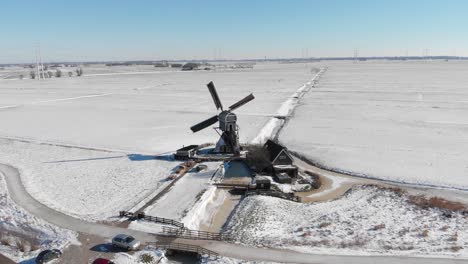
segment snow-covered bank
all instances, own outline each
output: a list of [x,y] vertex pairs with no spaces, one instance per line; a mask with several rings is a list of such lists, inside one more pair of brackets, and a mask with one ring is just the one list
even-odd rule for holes
[[157,249],[149,248],[145,248],[144,250],[133,253],[135,254],[130,254],[121,252],[116,254],[112,260],[116,264],[164,264],[169,262],[165,256],[164,251]]
[[314,86],[319,79],[321,75],[325,72],[326,68],[322,68],[316,73],[314,77],[305,84],[298,88],[298,89],[293,95],[289,97],[282,103],[280,107],[276,112],[275,116],[269,119],[267,123],[263,126],[255,138],[250,142],[253,144],[263,144],[269,139],[274,139],[277,135],[285,123],[285,120],[292,114],[299,103],[300,99]]
[[296,203],[271,197],[255,196],[246,198],[238,208],[228,225],[228,229],[236,237],[236,241],[254,246],[260,246],[286,248],[304,252],[330,254],[390,254],[405,255],[450,256],[468,258],[468,222],[465,217],[459,213],[446,214],[440,209],[423,209],[412,203],[405,194],[375,187],[355,187],[342,198],[333,201],[311,204]]
[[0,252],[17,262],[33,258],[39,252],[44,249],[53,248],[60,248],[62,249],[71,243],[78,244],[76,233],[50,224],[43,220],[32,215],[28,212],[14,203],[9,196],[4,179],[4,175],[0,174]]
[[468,120],[468,94],[465,88],[468,84],[468,77],[464,73],[468,62],[381,62],[375,61],[355,63],[341,62],[331,63],[317,86],[305,95],[294,115],[279,135],[279,140],[290,149],[302,154],[324,167],[363,176],[416,184],[420,184],[468,189],[468,151],[468,137],[466,131]]

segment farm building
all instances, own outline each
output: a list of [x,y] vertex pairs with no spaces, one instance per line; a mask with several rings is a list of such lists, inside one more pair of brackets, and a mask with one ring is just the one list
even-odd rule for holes
[[182,69],[183,71],[196,70],[199,68],[200,64],[191,62],[189,62],[187,63],[182,66]]
[[298,172],[298,168],[293,164],[293,160],[292,156],[288,153],[287,149],[281,145],[271,140],[269,140],[265,143],[264,148],[268,151],[271,164],[273,167],[273,171],[274,175],[278,175],[284,173],[292,177],[296,177]]

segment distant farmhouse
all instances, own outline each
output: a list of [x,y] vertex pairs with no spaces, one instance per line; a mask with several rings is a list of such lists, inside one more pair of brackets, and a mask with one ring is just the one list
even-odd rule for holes
[[154,67],[168,67],[169,65],[168,61],[162,61],[160,62],[156,62],[154,63]]
[[187,63],[182,66],[182,70],[184,71],[197,70],[199,68],[200,64],[198,63],[189,62]]

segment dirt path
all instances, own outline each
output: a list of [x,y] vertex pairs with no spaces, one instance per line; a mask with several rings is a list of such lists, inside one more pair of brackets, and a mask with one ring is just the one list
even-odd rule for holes
[[15,264],[15,262],[11,260],[2,254],[0,252],[0,263],[3,264]]
[[357,179],[345,176],[337,173],[325,171],[321,169],[309,164],[294,155],[294,164],[302,171],[309,171],[319,176],[321,181],[321,185],[319,189],[312,190],[308,192],[297,192],[296,195],[300,196],[303,202],[307,203],[324,201],[336,199],[340,197],[347,191],[351,188],[356,185],[371,184],[372,182],[368,180],[364,179]]
[[203,224],[200,226],[200,230],[212,232],[220,232],[223,226],[228,219],[231,213],[240,201],[241,197],[240,195],[232,195],[229,193],[229,189],[217,188],[214,200],[220,199],[217,197],[222,197],[223,202],[217,209],[211,217],[208,224]]
[[421,186],[410,184],[393,182],[389,182],[384,180],[372,179],[354,176],[336,172],[329,171],[310,164],[296,156],[293,155],[295,164],[303,171],[308,170],[320,176],[322,181],[322,185],[319,189],[306,192],[297,193],[295,194],[301,197],[303,202],[316,202],[330,200],[339,198],[347,191],[354,186],[359,185],[364,185],[368,184],[377,185],[384,187],[394,187],[406,190],[409,194],[416,195],[423,195],[429,197],[440,197],[450,201],[468,204],[468,192],[464,191],[441,188]]

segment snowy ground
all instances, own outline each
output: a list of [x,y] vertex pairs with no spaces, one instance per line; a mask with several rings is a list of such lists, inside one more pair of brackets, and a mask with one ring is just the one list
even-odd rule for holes
[[[0,251],[13,260],[17,262],[35,257],[41,250],[51,248],[65,248],[70,242],[77,243],[76,233],[52,225],[39,218],[35,217],[16,205],[9,197],[5,182],[2,175],[0,179]],[[23,247],[23,253],[18,249]]]
[[[23,69],[6,68],[0,71],[0,118],[2,122],[0,130],[0,162],[10,164],[20,170],[22,180],[28,192],[45,205],[70,215],[92,221],[105,220],[114,215],[120,210],[128,210],[148,196],[153,195],[169,183],[166,178],[178,163],[161,159],[155,160],[145,154],[166,154],[184,145],[217,141],[218,135],[210,128],[195,134],[188,130],[190,126],[217,113],[205,84],[214,80],[224,106],[228,107],[252,91],[257,99],[238,110],[242,142],[251,140],[291,93],[312,77],[313,64],[294,64],[260,63],[252,69],[186,72],[169,69],[157,69],[145,66],[119,67],[92,66],[84,68],[85,76],[54,78],[41,81],[28,79],[20,80],[10,77]],[[208,175],[201,173],[181,180],[180,184],[169,197],[177,206],[165,211],[168,217],[179,219],[184,218],[194,226],[204,222],[203,210],[208,206],[217,206],[212,197],[222,198],[215,195],[213,191],[203,192]],[[155,208],[150,212],[159,215],[164,208]],[[0,214],[9,214],[11,208],[1,208]],[[86,147],[110,150],[107,152],[79,148]],[[61,144],[69,147],[51,145]]]
[[23,182],[28,192],[41,202],[57,210],[73,216],[90,220],[102,220],[108,217],[117,215],[119,210],[127,210],[144,198],[158,190],[169,183],[166,179],[172,169],[180,163],[171,161],[149,159],[144,156],[129,156],[121,153],[96,151],[45,145],[26,143],[0,139],[0,162],[10,164],[20,169]]
[[131,254],[121,252],[116,254],[112,261],[116,264],[164,264],[169,263],[163,251],[156,249],[149,248],[145,248],[144,250]]
[[328,63],[328,70],[321,78],[317,86],[304,96],[292,119],[288,123],[280,134],[280,140],[291,149],[299,152],[318,162],[324,166],[361,175],[405,182],[468,189],[468,132],[468,93],[466,89],[468,78],[465,73],[468,66],[468,62],[462,61],[400,62],[370,61],[357,63],[347,62]]
[[[190,212],[196,203],[200,201],[207,190],[210,186],[210,179],[220,166],[220,162],[207,162],[202,164],[209,166],[206,170],[198,172],[189,172],[185,175],[172,186],[170,190],[153,205],[144,210],[147,215],[161,217],[183,222],[187,225],[197,220],[197,216]],[[162,225],[144,221],[135,221],[130,224],[130,228],[140,230],[152,232],[156,232],[160,231]]]
[[195,134],[190,131],[189,127],[217,113],[206,84],[213,79],[223,104],[226,108],[252,92],[257,99],[238,109],[241,141],[249,141],[255,136],[271,115],[275,115],[282,102],[313,76],[312,68],[316,64],[294,64],[260,63],[252,69],[245,69],[225,71],[162,71],[140,72],[138,68],[129,74],[117,73],[102,75],[86,75],[72,78],[66,77],[49,79],[44,81],[30,80],[0,80],[0,118],[2,122],[0,136],[9,136],[79,145],[144,152],[158,153],[175,150],[183,145],[207,142],[216,142],[217,134],[211,129],[206,129]]
[[235,236],[236,241],[250,245],[293,249],[297,251],[330,254],[387,254],[437,256],[455,256],[468,258],[468,220],[459,213],[455,213],[450,217],[444,216],[444,212],[438,209],[423,209],[411,203],[406,195],[387,190],[383,190],[376,187],[355,187],[343,197],[333,201],[311,204],[296,203],[271,197],[253,196],[246,198],[237,209],[227,227]]

